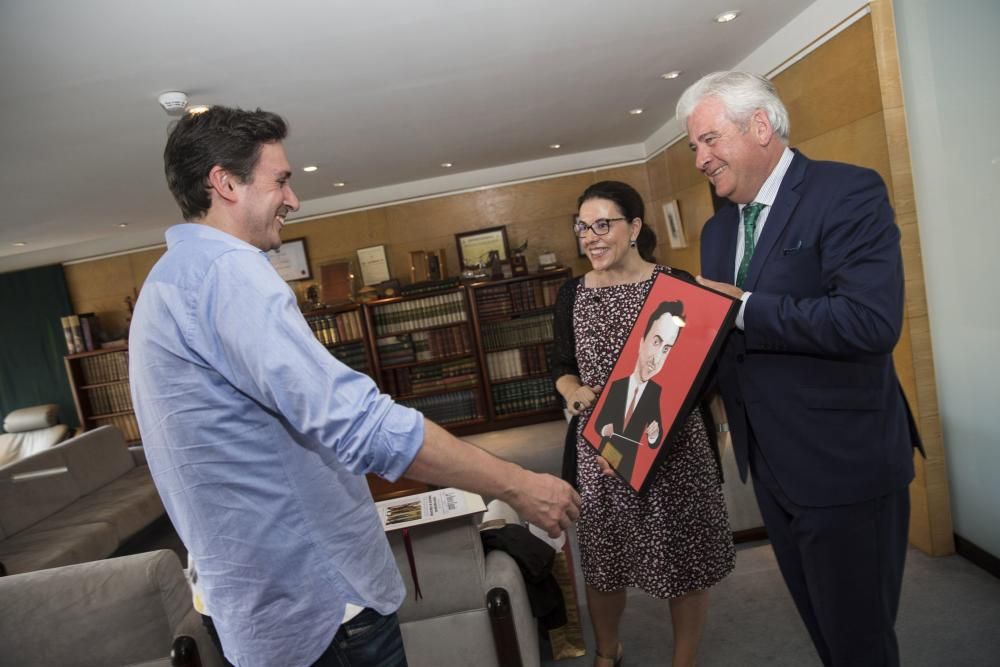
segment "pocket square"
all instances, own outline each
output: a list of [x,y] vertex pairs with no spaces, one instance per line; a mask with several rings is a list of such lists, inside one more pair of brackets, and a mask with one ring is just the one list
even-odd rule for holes
[[800,251],[803,245],[800,239],[795,246],[783,249],[782,254],[786,256],[789,255],[794,254]]

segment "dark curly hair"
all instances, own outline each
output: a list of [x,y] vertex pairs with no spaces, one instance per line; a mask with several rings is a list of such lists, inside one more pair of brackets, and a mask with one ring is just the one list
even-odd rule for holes
[[207,180],[211,169],[218,164],[244,183],[249,183],[259,159],[262,145],[282,141],[287,135],[287,124],[279,115],[259,109],[253,111],[219,106],[215,106],[200,114],[187,114],[172,127],[164,151],[164,167],[167,183],[186,220],[195,220],[205,215],[212,204]]

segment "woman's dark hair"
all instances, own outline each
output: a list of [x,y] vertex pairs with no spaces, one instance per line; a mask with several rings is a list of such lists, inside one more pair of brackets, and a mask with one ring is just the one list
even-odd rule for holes
[[645,208],[641,195],[631,186],[623,182],[615,181],[600,181],[589,186],[578,199],[577,209],[587,201],[593,199],[605,199],[615,203],[629,222],[637,218],[643,221],[636,242],[637,249],[643,260],[655,263],[655,250],[657,243],[655,234],[646,222],[644,214]]
[[244,183],[250,182],[263,144],[282,141],[287,135],[287,126],[284,120],[276,114],[258,109],[254,111],[219,106],[215,106],[200,114],[187,114],[172,127],[164,152],[164,166],[167,183],[186,220],[194,220],[201,217],[209,210],[211,203],[207,179],[211,169],[218,164]]
[[[642,337],[645,338],[648,334],[655,322],[663,316],[668,314],[673,318],[678,318],[682,323],[686,321],[684,310],[684,306],[682,301],[665,301],[660,303],[647,320],[646,326]],[[683,327],[679,327],[678,336]]]

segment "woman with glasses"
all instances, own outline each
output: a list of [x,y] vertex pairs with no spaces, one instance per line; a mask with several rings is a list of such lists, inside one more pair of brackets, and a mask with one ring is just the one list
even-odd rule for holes
[[[623,652],[618,633],[629,587],[638,588],[655,597],[669,600],[674,638],[673,666],[694,665],[707,614],[708,591],[734,568],[735,555],[716,456],[702,410],[696,409],[687,416],[684,427],[670,443],[668,453],[647,490],[639,496],[617,477],[604,473],[594,450],[583,440],[579,423],[576,429],[577,485],[583,500],[577,530],[589,610],[597,644],[595,667],[620,666]],[[584,275],[564,284],[556,301],[555,340],[552,364],[556,385],[571,414],[588,417],[636,320],[657,273],[665,272],[691,279],[689,274],[654,263],[655,235],[645,222],[642,198],[629,184],[606,180],[589,186],[578,200],[578,215],[573,227],[593,268]]]

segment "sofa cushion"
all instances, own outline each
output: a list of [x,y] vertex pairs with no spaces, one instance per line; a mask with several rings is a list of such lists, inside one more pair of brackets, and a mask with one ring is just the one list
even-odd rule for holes
[[58,419],[58,406],[54,404],[46,404],[18,409],[11,412],[5,417],[3,424],[4,430],[9,433],[16,433],[46,428],[57,423]]
[[6,535],[11,536],[51,515],[75,501],[81,495],[74,477],[67,469],[67,463],[59,446],[19,461],[0,470],[0,522]]
[[10,575],[105,558],[114,552],[118,545],[116,531],[112,525],[105,523],[90,523],[51,529],[31,528],[0,542],[0,558]]
[[18,433],[0,434],[0,467],[38,453],[47,449],[65,440],[69,432],[69,427],[61,423],[46,428]]
[[40,529],[53,529],[85,523],[103,522],[114,526],[119,542],[123,542],[164,514],[164,508],[151,477],[148,467],[143,466],[129,471],[117,479],[80,498],[75,502],[39,523],[36,527]]
[[134,467],[134,462],[120,430],[112,426],[103,426],[71,439],[57,448],[63,450],[68,465],[82,495],[87,494],[122,476]]

